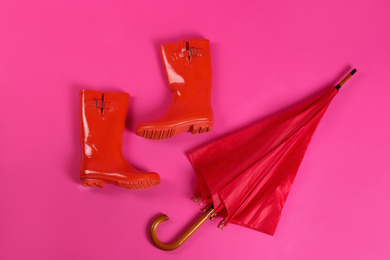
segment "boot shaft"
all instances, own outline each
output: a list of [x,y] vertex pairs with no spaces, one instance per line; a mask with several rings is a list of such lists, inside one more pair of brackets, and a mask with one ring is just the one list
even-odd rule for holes
[[120,92],[103,92],[92,90],[81,90],[79,94],[80,102],[80,133],[83,159],[99,157],[104,158],[117,158],[122,157],[122,137],[125,126],[129,98],[129,94]]
[[[168,81],[172,94],[172,103],[170,109],[175,111],[175,114],[181,118],[181,114],[186,115],[190,115],[194,114],[207,116],[208,118],[212,118],[211,95],[212,76],[210,50],[210,42],[206,39],[191,39],[185,42],[185,40],[160,46],[160,50]],[[169,112],[166,116],[170,117]]]
[[201,89],[211,89],[212,74],[211,69],[210,44],[208,39],[191,39],[185,42],[185,40],[160,46],[161,55],[166,72],[168,83],[173,93],[178,92],[179,95],[188,95],[193,92],[197,92]]

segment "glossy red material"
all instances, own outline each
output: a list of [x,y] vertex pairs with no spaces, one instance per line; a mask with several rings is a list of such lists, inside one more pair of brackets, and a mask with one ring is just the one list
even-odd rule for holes
[[79,95],[80,101],[80,131],[82,154],[80,177],[84,186],[95,187],[103,187],[105,183],[109,183],[130,189],[142,189],[151,187],[160,183],[160,179],[158,174],[153,172],[143,172],[136,169],[125,160],[122,153],[122,137],[125,126],[126,117],[129,99],[129,94],[120,92],[103,92],[92,90],[81,90]]
[[168,110],[158,119],[154,121],[139,124],[136,130],[136,134],[149,139],[158,140],[172,137],[176,134],[186,131],[191,131],[192,134],[210,132],[213,124],[213,114],[210,100],[212,76],[211,69],[210,46],[209,40],[203,39],[192,39],[187,41],[181,41],[160,46],[161,54],[172,96],[172,102]]
[[189,154],[189,158],[194,168],[198,178],[198,187],[196,197],[201,196],[204,203],[213,203],[215,213],[224,217],[223,226],[232,223],[273,235],[279,221],[282,210],[301,162],[311,139],[323,115],[331,101],[338,91],[333,87],[318,97],[287,112],[227,137]]

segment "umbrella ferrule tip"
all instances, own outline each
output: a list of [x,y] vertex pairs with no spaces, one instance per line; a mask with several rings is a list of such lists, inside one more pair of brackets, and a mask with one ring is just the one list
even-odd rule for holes
[[354,68],[350,73],[352,75],[354,75],[357,71],[358,70]]

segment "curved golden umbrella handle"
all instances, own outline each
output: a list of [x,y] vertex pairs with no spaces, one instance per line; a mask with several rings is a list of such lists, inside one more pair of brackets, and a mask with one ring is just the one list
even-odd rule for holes
[[213,212],[215,208],[212,207],[200,217],[178,240],[173,243],[169,244],[162,243],[157,237],[156,232],[157,228],[159,224],[169,219],[167,215],[163,215],[157,218],[153,223],[150,230],[150,235],[153,242],[155,246],[163,250],[168,251],[174,250],[178,248],[180,246],[199,228],[210,216]]

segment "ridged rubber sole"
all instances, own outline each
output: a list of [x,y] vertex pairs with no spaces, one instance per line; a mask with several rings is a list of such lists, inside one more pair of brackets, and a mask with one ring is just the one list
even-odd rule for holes
[[82,179],[82,185],[86,187],[97,188],[103,188],[105,184],[106,183],[107,183],[119,186],[128,189],[135,190],[142,189],[146,189],[157,185],[161,182],[159,181],[115,181],[99,179],[92,179],[86,178],[88,179]]
[[184,132],[189,131],[193,134],[199,134],[212,131],[212,121],[202,121],[200,122],[196,122],[173,125],[168,127],[144,127],[136,130],[136,134],[142,137],[153,140],[158,140],[167,139],[172,137],[177,134]]

